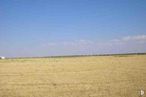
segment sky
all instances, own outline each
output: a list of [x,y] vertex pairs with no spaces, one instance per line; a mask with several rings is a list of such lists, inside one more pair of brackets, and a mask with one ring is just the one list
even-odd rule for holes
[[49,56],[72,55],[100,54],[127,53],[133,53],[146,52],[146,0],[0,0],[0,56],[13,57],[28,57]]

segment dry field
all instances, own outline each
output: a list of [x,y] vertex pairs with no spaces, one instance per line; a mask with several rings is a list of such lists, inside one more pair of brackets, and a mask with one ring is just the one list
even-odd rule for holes
[[[146,55],[125,55],[121,56],[103,56],[77,57],[55,58],[42,58],[14,59],[10,59],[0,60],[0,97],[140,97],[139,91],[142,89],[146,91]],[[146,97],[146,95],[142,96]]]

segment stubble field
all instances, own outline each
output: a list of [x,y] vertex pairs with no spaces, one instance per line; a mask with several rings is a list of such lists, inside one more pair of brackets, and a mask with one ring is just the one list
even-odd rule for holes
[[73,57],[51,58],[38,58],[10,59],[0,60],[0,97],[140,97],[139,91],[142,90],[146,91],[146,55],[124,55],[120,56],[101,56],[79,57]]

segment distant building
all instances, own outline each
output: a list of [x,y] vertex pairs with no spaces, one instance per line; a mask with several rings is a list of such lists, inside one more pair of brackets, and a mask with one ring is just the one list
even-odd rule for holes
[[5,59],[5,57],[1,56],[0,55],[0,59]]

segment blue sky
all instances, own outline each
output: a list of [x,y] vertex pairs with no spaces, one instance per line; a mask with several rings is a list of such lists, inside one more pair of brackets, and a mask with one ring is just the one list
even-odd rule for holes
[[96,54],[113,53],[121,53],[146,52],[146,5],[146,0],[0,0],[0,56],[13,57],[22,57],[41,56],[64,55]]

